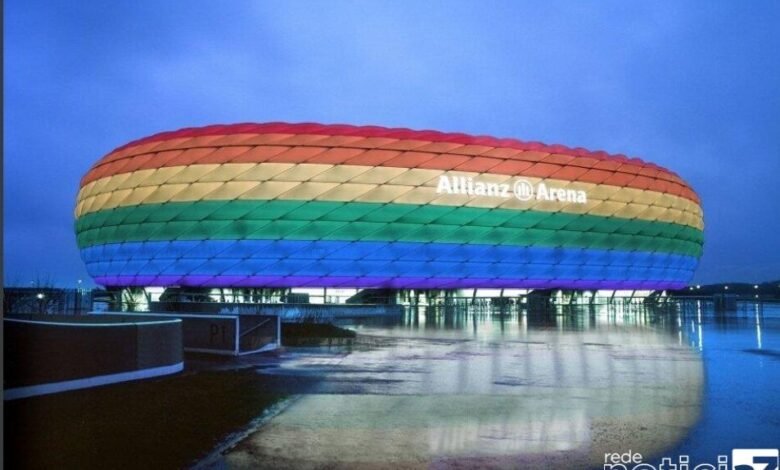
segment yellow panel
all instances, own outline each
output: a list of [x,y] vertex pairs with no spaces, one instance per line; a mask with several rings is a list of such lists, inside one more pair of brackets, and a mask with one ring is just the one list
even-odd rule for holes
[[155,171],[151,173],[146,181],[145,180],[143,186],[155,186],[163,184],[180,172],[186,168],[185,166],[175,166],[173,167],[165,167],[156,169]]
[[144,202],[149,204],[154,203],[161,203],[166,202],[173,198],[178,193],[187,188],[188,184],[173,184],[169,185],[161,185],[145,198]]
[[[86,198],[82,207],[82,211],[80,215],[94,211],[100,210],[98,205],[96,203],[97,199],[100,195]],[[106,194],[102,199],[103,202],[109,198],[111,194]]]
[[326,183],[304,182],[299,184],[277,197],[281,199],[306,200],[313,200],[319,195],[338,186],[338,183]]
[[374,167],[353,165],[337,165],[311,178],[311,181],[318,182],[346,182],[369,170]]
[[254,163],[239,163],[235,164],[228,164],[218,165],[216,169],[200,178],[200,182],[221,182],[239,179],[238,176],[251,170],[258,165]]
[[288,170],[295,165],[291,163],[263,163],[254,165],[255,166],[236,178],[237,180],[246,181],[266,181],[283,172]]
[[[153,169],[148,169],[144,170],[141,170],[131,173],[129,178],[128,178],[121,184],[117,186],[117,189],[131,189],[136,187],[148,185],[149,176],[156,170]],[[105,186],[100,192],[107,192]]]
[[[77,215],[134,203],[150,203],[169,196],[178,201],[205,199],[269,199],[277,197],[307,198],[322,200],[357,200],[367,202],[390,202],[417,204],[425,204],[435,200],[439,203],[450,200],[435,192],[440,175],[471,177],[475,181],[511,184],[515,178],[509,175],[500,175],[421,169],[388,168],[353,165],[341,165],[273,163],[238,163],[236,164],[183,166],[139,171],[102,178],[85,185],[79,192],[76,209]],[[525,177],[534,186],[543,180],[549,187],[567,188],[587,191],[588,202],[583,205],[556,201],[519,201],[510,194],[510,199],[475,196],[454,199],[460,204],[472,207],[515,209],[544,208],[571,213],[587,213],[599,215],[630,214],[634,217],[646,218],[652,216],[666,222],[682,223],[698,228],[703,228],[701,208],[690,200],[673,195],[633,188],[622,188],[617,186]],[[191,180],[197,176],[198,185],[185,191],[176,188],[155,192],[154,182],[168,180]],[[156,194],[149,198],[141,198],[137,192],[127,198],[125,193],[104,192],[101,188],[129,189],[141,185],[146,188],[145,195]],[[303,178],[315,174],[310,183],[301,187],[295,180],[280,185],[276,178]],[[376,181],[391,181],[382,185],[354,182],[359,180]],[[274,180],[262,185],[257,184],[270,178]],[[341,187],[335,183],[351,181]],[[206,182],[227,184],[201,185]],[[650,206],[654,207],[652,212],[644,212]],[[197,171],[190,167],[200,167]]]
[[249,181],[230,181],[232,182],[220,183],[212,183],[220,186],[203,197],[204,199],[231,200],[241,198],[239,197],[264,183]]
[[[697,221],[695,216],[686,213],[675,209],[666,209],[664,213],[664,218],[672,218],[682,220],[697,222],[701,225],[701,220]],[[689,226],[693,224],[688,223]]]
[[432,201],[432,204],[438,204],[452,206],[462,206],[466,204],[469,200],[469,196],[460,194],[440,194],[437,198]]
[[319,174],[331,168],[334,165],[320,164],[310,164],[302,163],[296,165],[284,172],[276,175],[271,179],[281,181],[307,181]]
[[385,202],[392,201],[404,194],[413,190],[415,188],[408,186],[398,186],[382,185],[355,199],[356,201],[375,202],[383,201]]
[[411,169],[400,174],[389,181],[390,184],[417,186],[428,184],[433,181],[435,185],[438,180],[438,177],[445,172],[442,170],[416,169]]
[[81,188],[77,197],[77,199],[81,199],[101,193],[101,188],[105,186],[109,182],[110,178],[102,178],[91,182]]
[[166,183],[192,183],[198,181],[206,174],[221,166],[217,164],[200,164],[196,165],[186,166],[183,170],[172,177]]
[[[76,201],[80,202],[89,197],[93,195],[93,189],[97,186],[91,183],[80,188],[77,194]],[[102,178],[101,180],[97,180],[97,182],[103,181]]]
[[614,198],[617,193],[623,190],[619,187],[615,186],[601,185],[596,185],[587,190],[588,199],[603,200],[608,200]]
[[609,202],[605,202],[599,206],[599,212],[607,215],[626,218],[640,218],[640,214],[641,214],[649,209],[649,205],[639,204],[624,204]]
[[241,195],[238,199],[253,199],[268,200],[277,198],[281,194],[299,185],[297,182],[284,182],[268,181],[260,184],[254,188]]
[[650,205],[645,210],[638,214],[638,218],[646,220],[656,221],[660,220],[664,215],[668,214],[668,210],[664,208],[659,207]]
[[343,201],[351,201],[378,187],[376,186],[378,185],[345,183],[344,184],[340,184],[334,188],[319,195],[316,199],[320,200]]
[[396,203],[415,204],[427,204],[439,197],[440,195],[435,192],[435,188],[431,187],[418,187],[414,190],[403,194],[392,201]]
[[130,173],[121,173],[123,174],[116,175],[116,177],[107,182],[102,192],[109,192],[114,190],[120,187],[124,181],[128,179],[132,174]]
[[560,209],[562,203],[558,201],[538,200],[527,201],[527,208],[532,210],[543,211],[547,211],[552,212]]
[[145,203],[148,197],[156,191],[158,187],[154,186],[148,186],[144,187],[139,187],[134,189],[131,195],[122,202],[123,205],[129,205]]
[[121,190],[117,190],[110,193],[103,193],[109,196],[101,205],[105,208],[111,208],[121,206],[123,201],[127,199],[132,193],[134,189],[125,189]]
[[504,200],[500,198],[487,197],[477,196],[473,196],[465,205],[470,207],[487,208],[494,208],[498,207],[499,203]]
[[383,184],[408,170],[407,168],[389,167],[374,167],[350,180],[354,183],[379,184]]
[[206,196],[213,192],[225,184],[224,183],[216,182],[209,182],[205,183],[194,183],[188,184],[170,198],[171,201],[197,201],[206,199]]

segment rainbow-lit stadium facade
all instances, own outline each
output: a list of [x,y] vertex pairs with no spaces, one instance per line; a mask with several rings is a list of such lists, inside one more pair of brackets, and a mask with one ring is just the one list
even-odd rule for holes
[[330,287],[410,289],[508,288],[605,289],[676,289],[688,285],[702,251],[702,212],[697,194],[677,175],[656,165],[624,156],[517,140],[423,131],[340,125],[269,123],[208,126],[157,134],[119,147],[97,162],[82,179],[75,212],[77,237],[82,256],[94,281],[107,287],[151,286],[212,287]]

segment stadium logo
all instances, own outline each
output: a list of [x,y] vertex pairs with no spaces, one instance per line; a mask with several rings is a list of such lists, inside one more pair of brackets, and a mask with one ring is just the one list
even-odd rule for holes
[[732,449],[732,470],[778,470],[780,455],[779,449]]
[[779,470],[779,459],[780,455],[778,449],[763,449],[753,448],[741,449],[736,448],[732,450],[730,463],[728,455],[717,455],[717,464],[708,462],[695,464],[688,455],[679,455],[675,463],[671,457],[663,457],[657,466],[643,461],[643,457],[640,453],[629,451],[622,453],[605,453],[603,470]]
[[515,180],[513,184],[487,182],[476,180],[471,177],[441,175],[437,185],[436,194],[452,194],[472,196],[479,196],[508,199],[512,197],[524,202],[535,200],[540,201],[550,201],[583,204],[587,203],[587,195],[585,191],[552,186],[542,181],[534,185],[527,180],[522,178]]

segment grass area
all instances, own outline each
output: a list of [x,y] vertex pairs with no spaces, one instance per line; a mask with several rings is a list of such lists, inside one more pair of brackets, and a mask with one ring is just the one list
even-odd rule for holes
[[203,457],[228,435],[245,426],[284,396],[274,392],[252,369],[242,370],[186,373],[171,377],[122,384],[5,402],[5,464],[7,468],[32,469],[45,468],[180,468],[188,466]]

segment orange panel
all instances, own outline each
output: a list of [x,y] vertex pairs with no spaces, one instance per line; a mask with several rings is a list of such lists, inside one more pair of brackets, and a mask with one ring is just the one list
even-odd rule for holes
[[637,176],[632,182],[632,187],[643,189],[651,189],[654,185],[654,179],[643,176]]
[[526,170],[532,166],[533,166],[533,162],[523,161],[506,160],[501,163],[492,169],[493,172],[501,174],[516,175],[523,175]]
[[624,163],[616,161],[608,160],[597,160],[591,168],[613,171],[617,170],[623,166],[624,166]]
[[610,173],[608,177],[603,180],[603,184],[613,185],[623,187],[631,186],[631,182],[637,177],[634,175],[618,172],[620,173]]
[[290,147],[280,146],[258,146],[252,148],[246,152],[239,155],[233,156],[231,161],[237,163],[255,163],[264,162],[270,160],[276,156],[288,150]]
[[466,155],[471,155],[475,156],[480,155],[492,149],[494,147],[485,146],[469,145],[458,147],[453,149],[450,153]]
[[312,163],[335,164],[340,164],[366,152],[366,149],[354,148],[334,147],[336,148],[330,148],[323,152],[318,154],[307,160],[307,162]]
[[503,147],[505,148],[494,148],[482,154],[482,156],[487,157],[491,157],[505,159],[513,159],[523,152],[520,150],[509,148]]
[[577,158],[573,156],[560,154],[550,154],[544,160],[544,162],[565,165],[567,165]]
[[457,166],[454,170],[483,173],[489,172],[493,168],[500,164],[502,160],[493,158],[479,157],[472,157],[465,162]]
[[416,149],[418,151],[424,152],[439,153],[449,153],[453,149],[460,147],[462,147],[462,144],[450,142],[432,142]]
[[529,161],[538,162],[543,161],[549,154],[548,152],[532,151],[526,151],[519,155],[521,159]]
[[189,149],[174,157],[166,161],[166,166],[171,166],[188,165],[198,163],[199,159],[200,159],[214,153],[215,148],[211,147],[206,148],[195,148]]
[[[252,150],[254,147],[244,146],[232,146],[228,147],[221,147],[211,154],[201,159],[200,163],[206,164],[223,163],[233,162],[238,157]],[[278,151],[284,151],[281,146]]]
[[552,178],[559,179],[577,181],[582,175],[588,171],[588,169],[569,165],[561,167],[561,169],[551,175]]
[[394,139],[394,141],[386,143],[378,147],[382,149],[395,150],[414,150],[424,146],[430,144],[430,141],[408,140],[400,140]]
[[358,165],[377,166],[395,157],[401,153],[397,151],[373,149],[367,151],[352,158],[345,162],[345,164]]
[[548,178],[553,174],[559,171],[563,166],[559,165],[545,163],[536,163],[526,171],[526,174],[530,176],[534,176],[542,178]]
[[423,163],[434,158],[438,154],[416,152],[412,151],[407,151],[383,163],[383,166],[389,166],[405,168],[418,168]]
[[622,156],[529,142],[426,131],[422,132],[374,127],[356,128],[352,126],[295,125],[279,123],[260,125],[248,124],[191,129],[159,134],[133,142],[106,155],[82,180],[82,185],[104,176],[150,168],[202,163],[261,162],[315,163],[405,167],[558,178],[662,191],[698,202],[698,197],[679,176],[658,166]]
[[582,176],[581,180],[600,184],[610,177],[613,173],[596,169],[590,169]]
[[418,165],[418,168],[428,169],[451,170],[464,163],[470,159],[470,157],[452,154],[439,154],[434,158],[422,163]]
[[280,163],[298,163],[303,162],[316,155],[324,152],[326,149],[319,147],[290,147],[285,151],[273,156],[272,161]]

